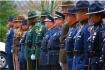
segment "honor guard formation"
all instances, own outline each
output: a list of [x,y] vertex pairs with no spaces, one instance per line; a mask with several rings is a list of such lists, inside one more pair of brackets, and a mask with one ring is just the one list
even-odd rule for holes
[[8,31],[6,35],[6,41],[5,45],[6,47],[5,49],[7,53],[8,69],[9,70],[105,70],[105,25],[102,19],[105,17],[105,6],[102,4],[98,2],[95,2],[91,4],[87,1],[78,1],[75,5],[73,2],[69,1],[63,1],[61,5],[59,5],[57,6],[62,8],[62,11],[55,11],[55,15],[52,16],[50,12],[50,10],[44,9],[41,11],[41,15],[39,16],[38,17],[36,11],[29,11],[27,15],[28,17],[28,19],[22,16],[9,16],[7,20],[7,25]]

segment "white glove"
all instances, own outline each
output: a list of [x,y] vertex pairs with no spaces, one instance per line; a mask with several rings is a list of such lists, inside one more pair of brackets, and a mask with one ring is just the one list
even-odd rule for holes
[[13,49],[11,49],[11,53],[13,53]]
[[35,54],[32,54],[31,56],[31,60],[35,60],[36,59]]
[[63,63],[59,62],[60,66],[62,66],[62,64]]

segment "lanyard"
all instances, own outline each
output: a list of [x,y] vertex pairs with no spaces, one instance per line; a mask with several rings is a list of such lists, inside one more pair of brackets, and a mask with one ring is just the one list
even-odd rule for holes
[[79,32],[81,32],[82,29],[85,24],[81,26],[80,27],[75,37],[78,37],[76,36],[82,37],[78,35],[81,33]]

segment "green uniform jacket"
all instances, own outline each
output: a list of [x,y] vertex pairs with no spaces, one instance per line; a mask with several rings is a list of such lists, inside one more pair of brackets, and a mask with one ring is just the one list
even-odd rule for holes
[[36,37],[40,27],[40,23],[38,22],[36,22],[35,25],[31,26],[28,31],[25,42],[26,43],[25,50],[25,57],[26,59],[31,58],[31,55],[34,54],[35,54],[36,44],[35,43]]
[[36,52],[35,50],[36,55],[36,57],[38,60],[40,56],[40,52],[41,42],[46,32],[46,28],[44,24],[42,24],[36,38],[36,44],[37,42],[36,47]]

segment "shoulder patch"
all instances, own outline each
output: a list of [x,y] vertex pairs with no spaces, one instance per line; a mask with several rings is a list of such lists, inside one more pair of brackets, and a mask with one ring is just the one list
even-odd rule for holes
[[36,27],[35,30],[36,33],[40,32],[39,31],[39,27]]

